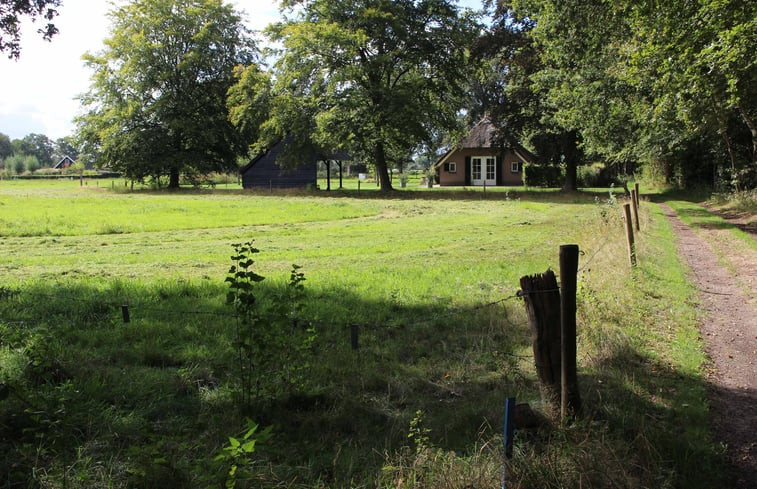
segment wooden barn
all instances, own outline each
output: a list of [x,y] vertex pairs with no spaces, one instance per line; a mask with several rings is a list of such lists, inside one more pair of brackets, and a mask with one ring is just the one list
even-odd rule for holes
[[461,142],[442,156],[433,166],[441,186],[484,186],[523,185],[523,162],[535,162],[535,157],[528,151],[519,145],[513,149],[503,149],[496,146],[494,139],[495,127],[487,120],[483,120],[475,125]]
[[275,144],[270,148],[256,157],[240,170],[243,188],[251,189],[256,188],[307,188],[310,184],[314,189],[317,184],[317,161],[334,161],[339,162],[352,160],[346,152],[340,152],[323,156],[318,156],[309,161],[305,161],[298,168],[283,168],[276,163],[277,158],[286,146],[286,139]]
[[65,155],[52,167],[55,169],[64,169],[68,168],[74,164],[75,164],[75,162],[72,158],[67,155]]

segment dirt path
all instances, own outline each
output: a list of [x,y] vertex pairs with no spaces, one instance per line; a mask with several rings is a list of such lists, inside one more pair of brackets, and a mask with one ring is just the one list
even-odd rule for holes
[[672,209],[664,204],[660,204],[679,238],[678,246],[680,254],[685,257],[692,270],[692,278],[700,291],[700,302],[707,316],[699,327],[712,363],[707,377],[711,385],[710,395],[717,436],[728,448],[728,458],[734,467],[736,489],[757,488],[757,305],[754,300],[757,289],[757,252],[728,249],[728,268],[720,263],[709,242],[722,243],[724,238],[720,230],[701,228],[696,231],[681,221]]

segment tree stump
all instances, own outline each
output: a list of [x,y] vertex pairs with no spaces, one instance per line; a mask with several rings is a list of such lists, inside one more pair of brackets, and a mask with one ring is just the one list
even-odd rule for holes
[[548,270],[544,273],[530,276],[525,276],[520,279],[521,288],[530,325],[536,371],[539,379],[542,398],[551,415],[555,416],[560,413],[561,379],[561,314],[560,295],[556,277],[552,270]]

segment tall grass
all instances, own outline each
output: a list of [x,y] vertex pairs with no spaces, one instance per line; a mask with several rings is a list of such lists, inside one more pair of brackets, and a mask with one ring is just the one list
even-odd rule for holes
[[[4,485],[63,487],[218,487],[229,471],[214,460],[229,439],[246,429],[246,416],[273,430],[273,438],[257,448],[238,487],[491,487],[499,481],[503,461],[499,449],[504,397],[513,395],[538,409],[540,405],[523,306],[515,296],[519,277],[557,267],[558,245],[577,242],[582,248],[579,337],[580,383],[587,408],[580,419],[564,428],[555,423],[518,433],[515,457],[506,465],[512,487],[706,487],[718,480],[718,453],[709,438],[700,372],[703,359],[694,327],[696,314],[690,286],[675,255],[670,229],[654,206],[644,205],[638,271],[628,271],[617,205],[591,195],[560,196],[553,201],[525,193],[518,199],[438,198],[388,199],[307,195],[275,196],[147,193],[138,197],[139,206],[165,206],[183,199],[197,200],[189,227],[137,231],[162,213],[134,213],[123,234],[88,234],[94,214],[71,215],[79,229],[64,236],[7,236],[0,239],[0,379],[7,395],[0,403],[0,449],[8,455],[0,464]],[[279,295],[292,262],[304,267],[306,299],[302,316],[317,332],[307,375],[298,387],[257,401],[250,409],[240,410],[235,402],[234,315],[225,302],[230,243],[251,238],[262,251],[256,258],[256,271],[268,278],[258,286],[262,305]],[[216,226],[221,205],[268,214],[283,205],[288,211],[264,224]],[[120,214],[134,207],[134,196],[91,191],[81,194]],[[407,434],[419,410],[429,439],[414,450]],[[43,195],[28,200],[23,193],[4,194],[8,205],[51,206]],[[350,348],[350,324],[359,325],[359,351]],[[120,306],[128,303],[132,321],[124,324]]]

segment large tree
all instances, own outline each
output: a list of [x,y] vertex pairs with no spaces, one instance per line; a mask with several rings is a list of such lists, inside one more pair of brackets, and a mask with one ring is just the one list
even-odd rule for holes
[[214,171],[236,169],[236,158],[246,146],[241,133],[231,124],[226,103],[227,91],[235,83],[234,67],[255,63],[256,52],[240,17],[233,7],[220,0],[135,0],[110,12],[112,24],[110,37],[105,41],[105,49],[99,53],[85,55],[86,64],[94,71],[91,88],[81,99],[88,112],[78,120],[79,132],[86,153],[98,155],[99,164],[123,172],[132,179],[169,175],[169,187],[178,187],[180,174],[193,175]]
[[[641,0],[609,2],[592,0],[515,0],[511,2],[497,2],[498,7],[534,23],[527,36],[535,43],[541,66],[529,79],[543,94],[547,112],[558,126],[579,135],[582,149],[592,155],[610,162],[642,161],[648,163],[659,161],[676,164],[683,173],[699,171],[730,159],[732,172],[744,182],[757,170],[757,127],[754,120],[757,115],[757,65],[754,53],[757,46],[757,3],[737,0],[704,1],[674,0],[663,2]],[[751,135],[751,151],[744,150]]]
[[556,108],[550,103],[548,87],[538,81],[537,77],[547,69],[548,65],[538,44],[532,36],[532,31],[536,25],[532,18],[519,16],[507,5],[501,2],[487,2],[492,20],[489,30],[480,37],[473,54],[482,61],[482,69],[473,90],[473,99],[474,112],[479,116],[487,116],[497,129],[498,144],[506,148],[512,148],[523,142],[536,154],[540,164],[564,166],[565,170],[564,190],[576,190],[577,166],[584,162],[585,156],[580,146],[581,138],[575,129],[561,124]]
[[13,146],[9,136],[3,133],[0,133],[0,161],[1,161],[9,157],[13,154]]
[[23,139],[23,144],[21,145],[24,154],[35,156],[38,162],[41,167],[50,167],[52,162],[54,149],[53,142],[45,135],[32,133],[27,135]]
[[9,57],[17,59],[20,55],[21,30],[20,25],[22,19],[25,15],[35,21],[39,19],[48,20],[47,24],[36,31],[41,34],[45,40],[49,40],[59,31],[51,21],[58,15],[56,8],[61,4],[60,0],[0,0],[0,52],[7,52]]
[[456,127],[459,121],[458,115],[466,100],[467,82],[469,78],[468,48],[476,33],[476,24],[472,15],[460,12],[452,0],[285,0],[282,7],[292,7],[292,18],[269,28],[272,39],[283,44],[284,49],[276,65],[275,101],[272,110],[273,121],[267,125],[298,139],[306,136],[291,133],[287,118],[296,121],[300,129],[312,131],[307,137],[317,146],[330,148],[343,147],[374,161],[383,191],[392,189],[387,162],[394,154],[409,154],[419,145],[431,139],[436,130]]
[[648,87],[653,109],[649,113],[649,120],[664,120],[674,118],[695,142],[707,137],[722,142],[720,150],[729,164],[735,186],[757,186],[757,55],[757,3],[738,0],[704,0],[696,2],[673,0],[661,3],[647,0],[623,0],[618,7],[624,9],[634,35],[634,48],[630,61],[630,72]]

